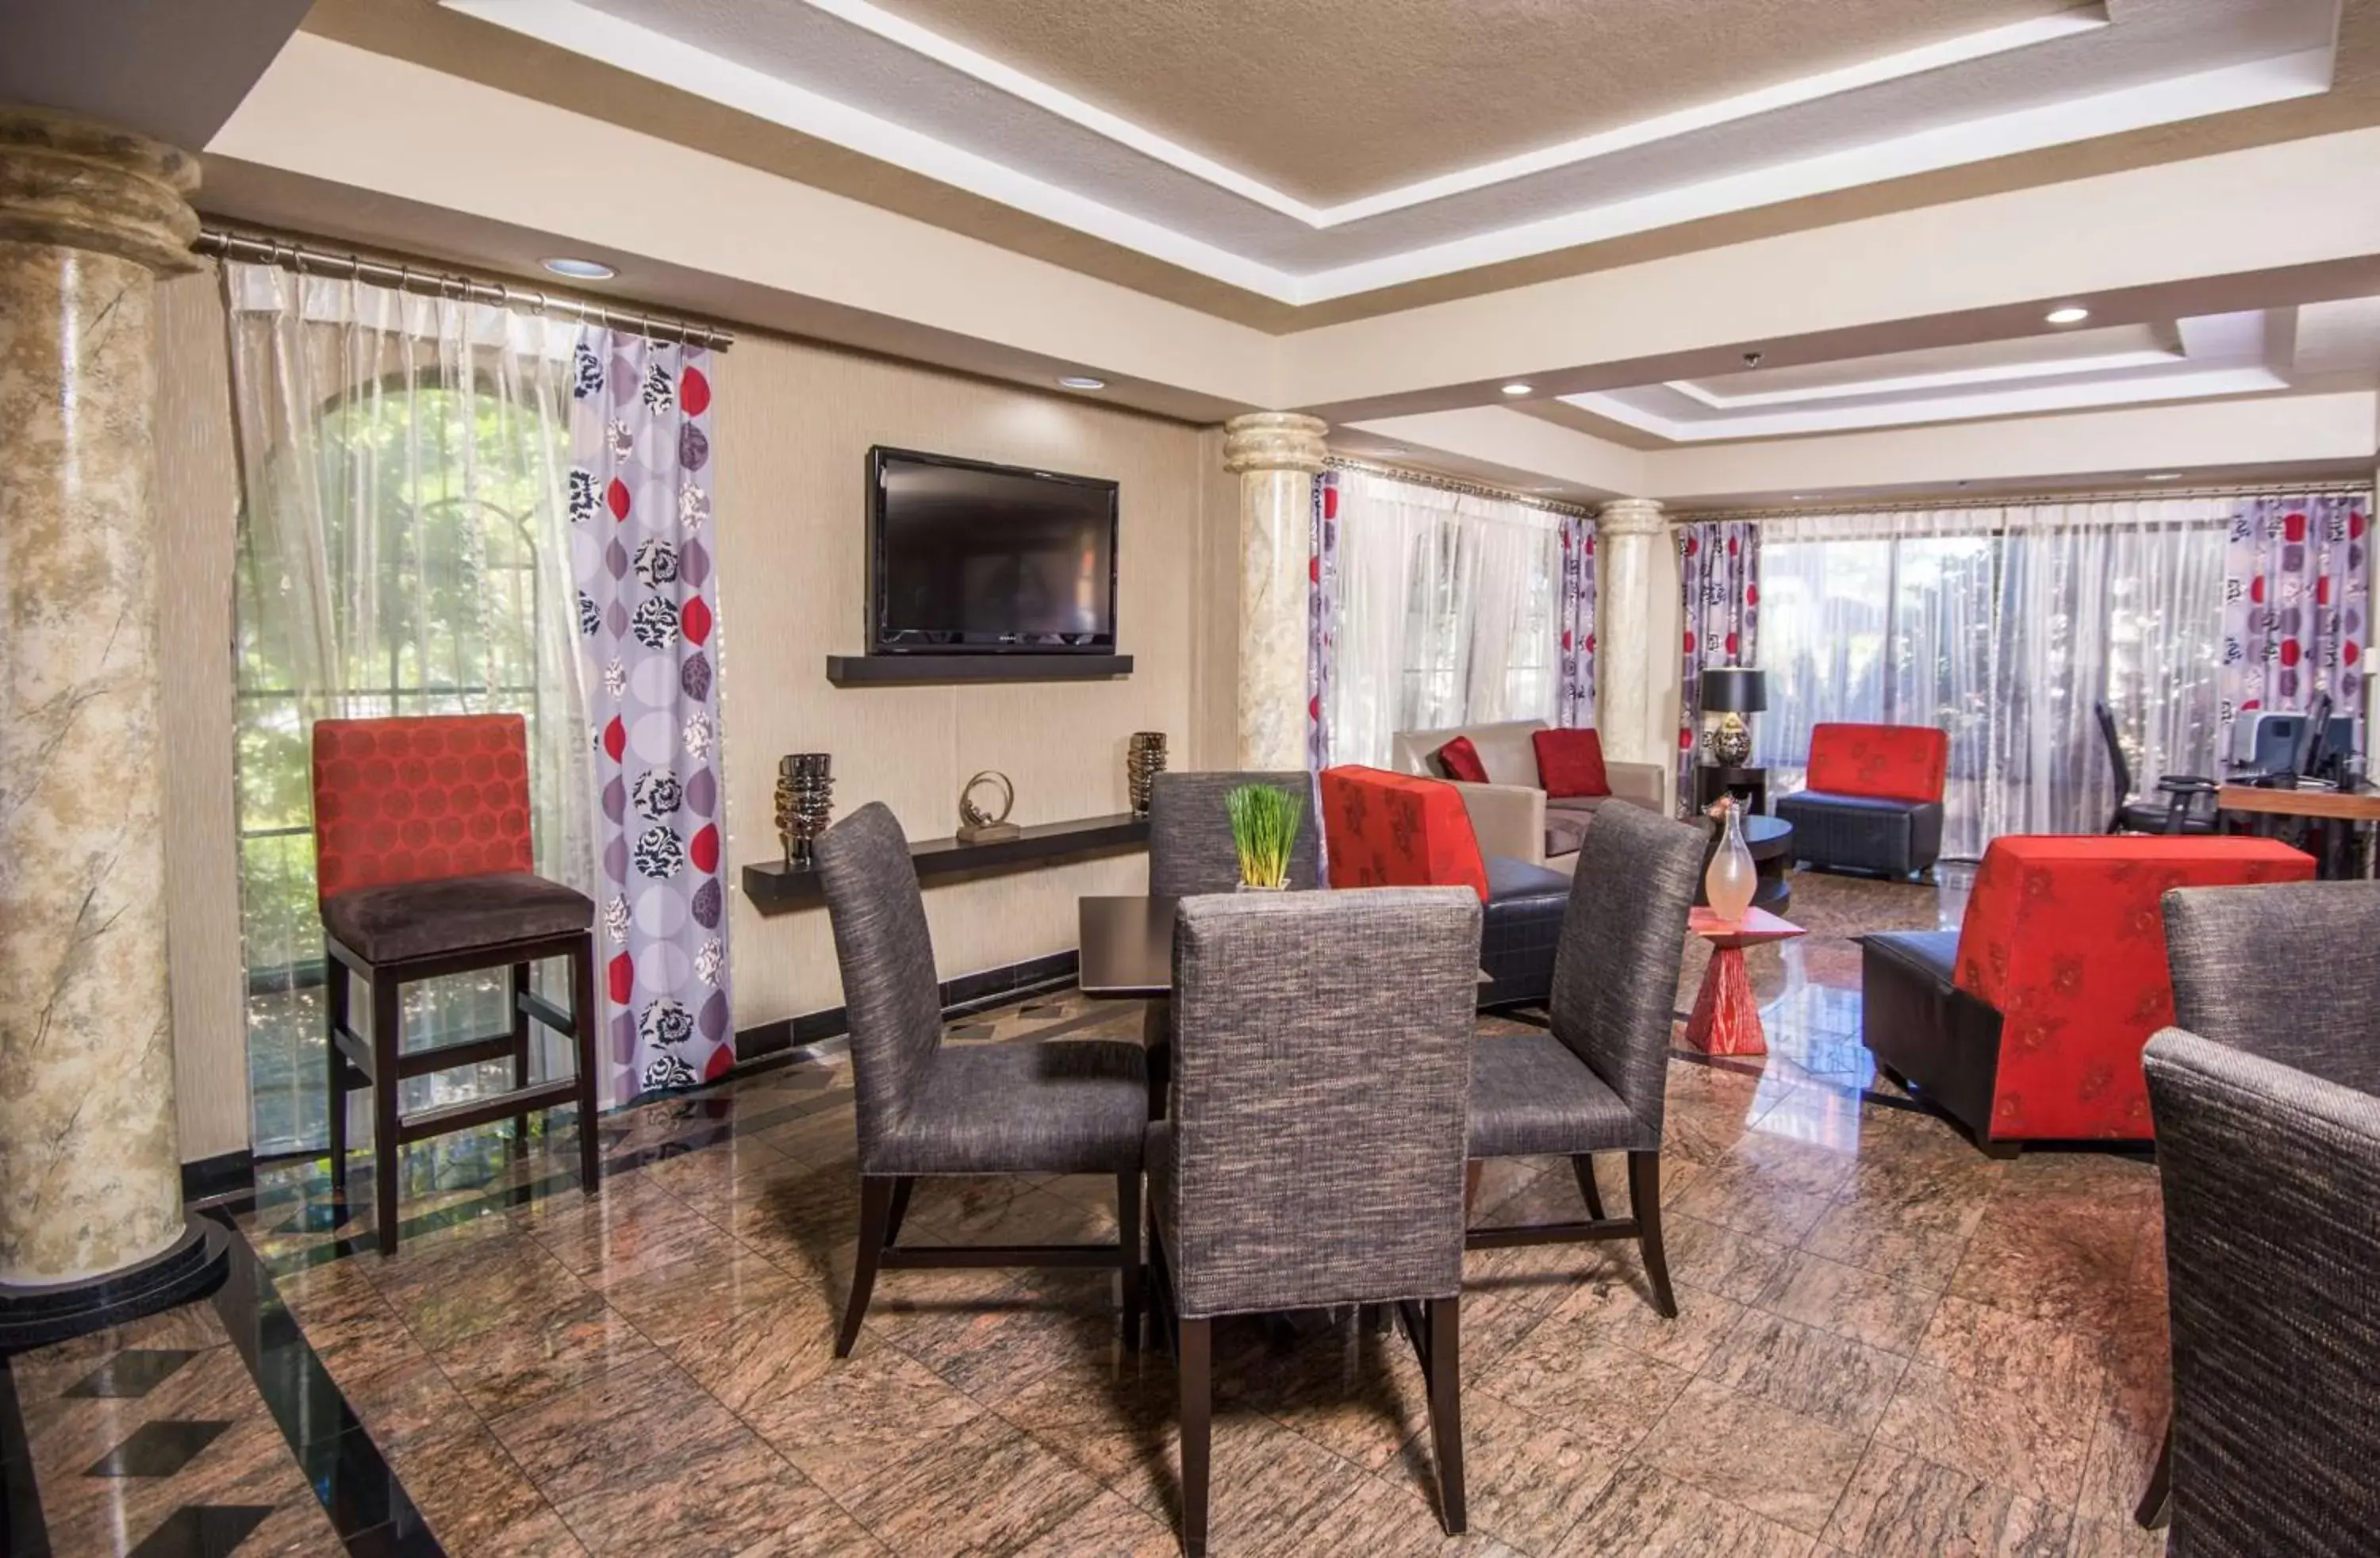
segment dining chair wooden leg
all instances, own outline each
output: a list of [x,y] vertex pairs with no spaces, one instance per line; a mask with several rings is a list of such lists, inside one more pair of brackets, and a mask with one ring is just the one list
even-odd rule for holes
[[1630,1152],[1629,1174],[1632,1214],[1638,1224],[1640,1248],[1658,1311],[1667,1318],[1675,1318],[1678,1312],[1666,1261],[1661,1225],[1659,1177],[1661,1154],[1657,1150]]
[[2161,1528],[2169,1522],[2172,1470],[2172,1424],[2168,1421],[2159,1453],[2147,1485],[2137,1505],[2134,1517],[2136,1524],[2145,1528]]
[[396,979],[377,971],[370,978],[373,1126],[376,1235],[379,1251],[383,1257],[395,1255],[398,1248],[399,1111],[401,1087],[398,1066],[402,1022],[401,987]]
[[1484,1160],[1473,1158],[1466,1161],[1464,1167],[1464,1192],[1463,1204],[1466,1224],[1474,1211],[1484,1171]]
[[898,1180],[889,1175],[861,1175],[861,1215],[851,1288],[833,1351],[837,1358],[847,1357],[854,1346],[872,1293],[886,1236]]
[[915,1184],[915,1175],[895,1176],[881,1247],[889,1250],[896,1246],[907,1214]]
[[1426,1319],[1430,1334],[1428,1379],[1429,1411],[1439,1486],[1442,1526],[1449,1536],[1461,1536],[1466,1529],[1467,1516],[1461,1416],[1460,1296],[1428,1300]]
[[582,1196],[597,1195],[601,1178],[601,1145],[598,1124],[597,1063],[601,1017],[594,992],[592,932],[578,941],[572,950],[572,1031],[577,1068],[577,1088]]
[[350,986],[346,968],[334,957],[326,957],[327,972],[326,1001],[327,1016],[328,1113],[330,1175],[334,1193],[343,1199],[346,1185],[347,1132],[346,1128],[347,1064],[338,1040],[340,1029],[350,1026],[348,1005]]
[[1178,1321],[1178,1354],[1184,1551],[1191,1558],[1204,1558],[1208,1539],[1211,1421],[1211,1321],[1184,1319]]
[[1604,1221],[1606,1214],[1600,1196],[1592,1154],[1579,1154],[1571,1159],[1573,1172],[1590,1219],[1597,1221]]
[[[529,991],[530,964],[516,963],[510,966],[507,989],[514,1052],[513,1088],[524,1090],[529,1086],[531,1019],[521,999]],[[529,1112],[525,1108],[515,1115],[516,1152],[525,1156],[528,1149],[530,1130]]]
[[1124,1350],[1136,1353],[1142,1345],[1144,1307],[1142,1217],[1143,1176],[1138,1173],[1117,1174],[1119,1263],[1122,1307],[1122,1333]]

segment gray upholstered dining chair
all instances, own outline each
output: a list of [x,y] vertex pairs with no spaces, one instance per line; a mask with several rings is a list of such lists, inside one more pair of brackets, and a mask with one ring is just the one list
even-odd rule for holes
[[1290,1309],[1397,1304],[1427,1379],[1444,1528],[1458,1534],[1465,1526],[1459,1398],[1465,1120],[1470,1084],[1480,906],[1467,888],[1406,888],[1307,894],[1192,897],[1179,909],[1174,945],[1178,1049],[1174,1116],[1148,1126],[1152,1270],[1180,1368],[1184,1547],[1202,1553],[1208,1532],[1212,1323],[1219,1316]]
[[2166,1445],[2139,1515],[2148,1525],[2170,1504],[2175,1555],[2365,1552],[2380,1520],[2380,1497],[2364,1470],[2380,1453],[2380,1397],[2370,1365],[2380,1348],[2380,882],[2347,882],[2180,889],[2164,895],[2177,1027],[2158,1033],[2144,1052],[2164,1198],[2175,1408]]
[[[1677,1314],[1661,1237],[1659,1168],[1671,1023],[1686,927],[1708,838],[1705,830],[1633,807],[1605,808],[1582,846],[1560,931],[1546,1030],[1480,1036],[1475,1055],[1468,1147],[1473,1160],[1536,1154],[1569,1157],[1589,1214],[1585,1222],[1474,1227],[1467,1237],[1473,1249],[1559,1241],[1636,1238],[1657,1308],[1666,1317]],[[1594,1176],[1592,1155],[1605,1150],[1628,1153],[1631,1216],[1606,1217]]]
[[1149,798],[1149,890],[1152,895],[1175,897],[1233,891],[1241,879],[1225,799],[1231,791],[1245,784],[1266,784],[1295,794],[1305,805],[1292,856],[1290,880],[1293,888],[1319,887],[1319,829],[1313,802],[1311,776],[1302,771],[1253,772],[1164,773],[1153,777]]
[[[836,1341],[836,1357],[849,1355],[880,1269],[1002,1266],[1115,1267],[1121,1274],[1124,1343],[1136,1347],[1140,1331],[1142,1153],[1147,1119],[1147,1082],[1142,1051],[1135,1042],[1082,1040],[945,1046],[935,961],[917,879],[902,829],[883,804],[871,802],[828,829],[815,846],[842,974],[854,1074],[862,1213],[852,1287]],[[918,1176],[1111,1173],[1117,1185],[1119,1237],[1113,1245],[917,1247],[897,1242],[914,1183]]]

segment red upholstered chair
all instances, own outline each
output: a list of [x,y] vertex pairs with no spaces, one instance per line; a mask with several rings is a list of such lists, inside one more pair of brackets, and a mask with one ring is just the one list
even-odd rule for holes
[[2168,889],[2312,880],[2313,859],[2275,841],[2240,837],[2083,835],[2001,837],[1986,849],[1960,931],[1874,933],[1864,937],[1864,1041],[1882,1066],[1967,1126],[1986,1151],[2010,1155],[2026,1140],[2149,1139],[2153,1135],[2140,1053],[2151,1035],[2174,1020],[2161,897]]
[[1778,798],[1774,812],[1792,826],[1795,858],[1821,867],[1907,875],[1928,870],[1939,856],[1949,748],[1947,734],[1937,728],[1828,722],[1814,726],[1803,790]]
[[1517,859],[1482,855],[1461,791],[1446,781],[1357,766],[1324,770],[1319,782],[1323,831],[1331,888],[1463,885],[1477,893],[1483,902],[1481,967],[1491,979],[1479,992],[1482,1006],[1542,1003],[1550,993],[1553,960],[1572,882],[1564,873]]
[[[528,1111],[577,1103],[583,1191],[595,1193],[598,1177],[591,928],[595,907],[585,895],[533,874],[525,722],[517,714],[319,721],[313,732],[312,773],[319,899],[330,967],[328,987],[331,1162],[334,1187],[346,1188],[346,1093],[359,1086],[373,1091],[376,1215],[380,1251],[393,1254],[397,1245],[398,1148],[404,1143],[512,1116],[525,1143]],[[509,968],[509,1031],[401,1054],[401,987],[407,982],[499,968]],[[397,1087],[401,1079],[511,1056],[516,1086],[503,1095],[401,1118]],[[575,1039],[577,1076],[532,1086],[528,1080],[531,1020]],[[572,1011],[561,1013],[528,989],[529,967],[538,960],[566,955],[572,962]],[[350,1025],[349,973],[365,982],[370,1013],[368,1035]]]

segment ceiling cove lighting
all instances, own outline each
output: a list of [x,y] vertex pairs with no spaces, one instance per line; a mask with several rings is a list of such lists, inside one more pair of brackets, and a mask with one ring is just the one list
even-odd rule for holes
[[2156,482],[2164,482],[2180,481],[2183,473],[2177,471],[2162,471],[2143,474],[2143,481]]
[[2091,315],[2087,308],[2078,305],[2065,305],[2052,310],[2045,315],[2046,323],[2057,325],[2064,325],[2081,323]]
[[1501,393],[1508,396],[1524,396],[1534,393],[1532,385],[1524,382],[1516,381],[1504,383],[1501,387]]
[[618,274],[614,267],[597,261],[575,257],[559,256],[541,259],[541,266],[551,273],[576,280],[597,281],[613,279]]
[[1104,380],[1089,375],[1064,375],[1056,381],[1060,387],[1074,391],[1090,392],[1102,390],[1107,387]]

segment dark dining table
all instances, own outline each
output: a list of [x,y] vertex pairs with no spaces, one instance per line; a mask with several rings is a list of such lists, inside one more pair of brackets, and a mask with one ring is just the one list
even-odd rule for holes
[[[1078,900],[1079,988],[1089,997],[1111,999],[1163,999],[1172,996],[1172,953],[1178,896],[1142,895],[1085,896]],[[1493,981],[1484,968],[1477,977],[1483,985]]]

